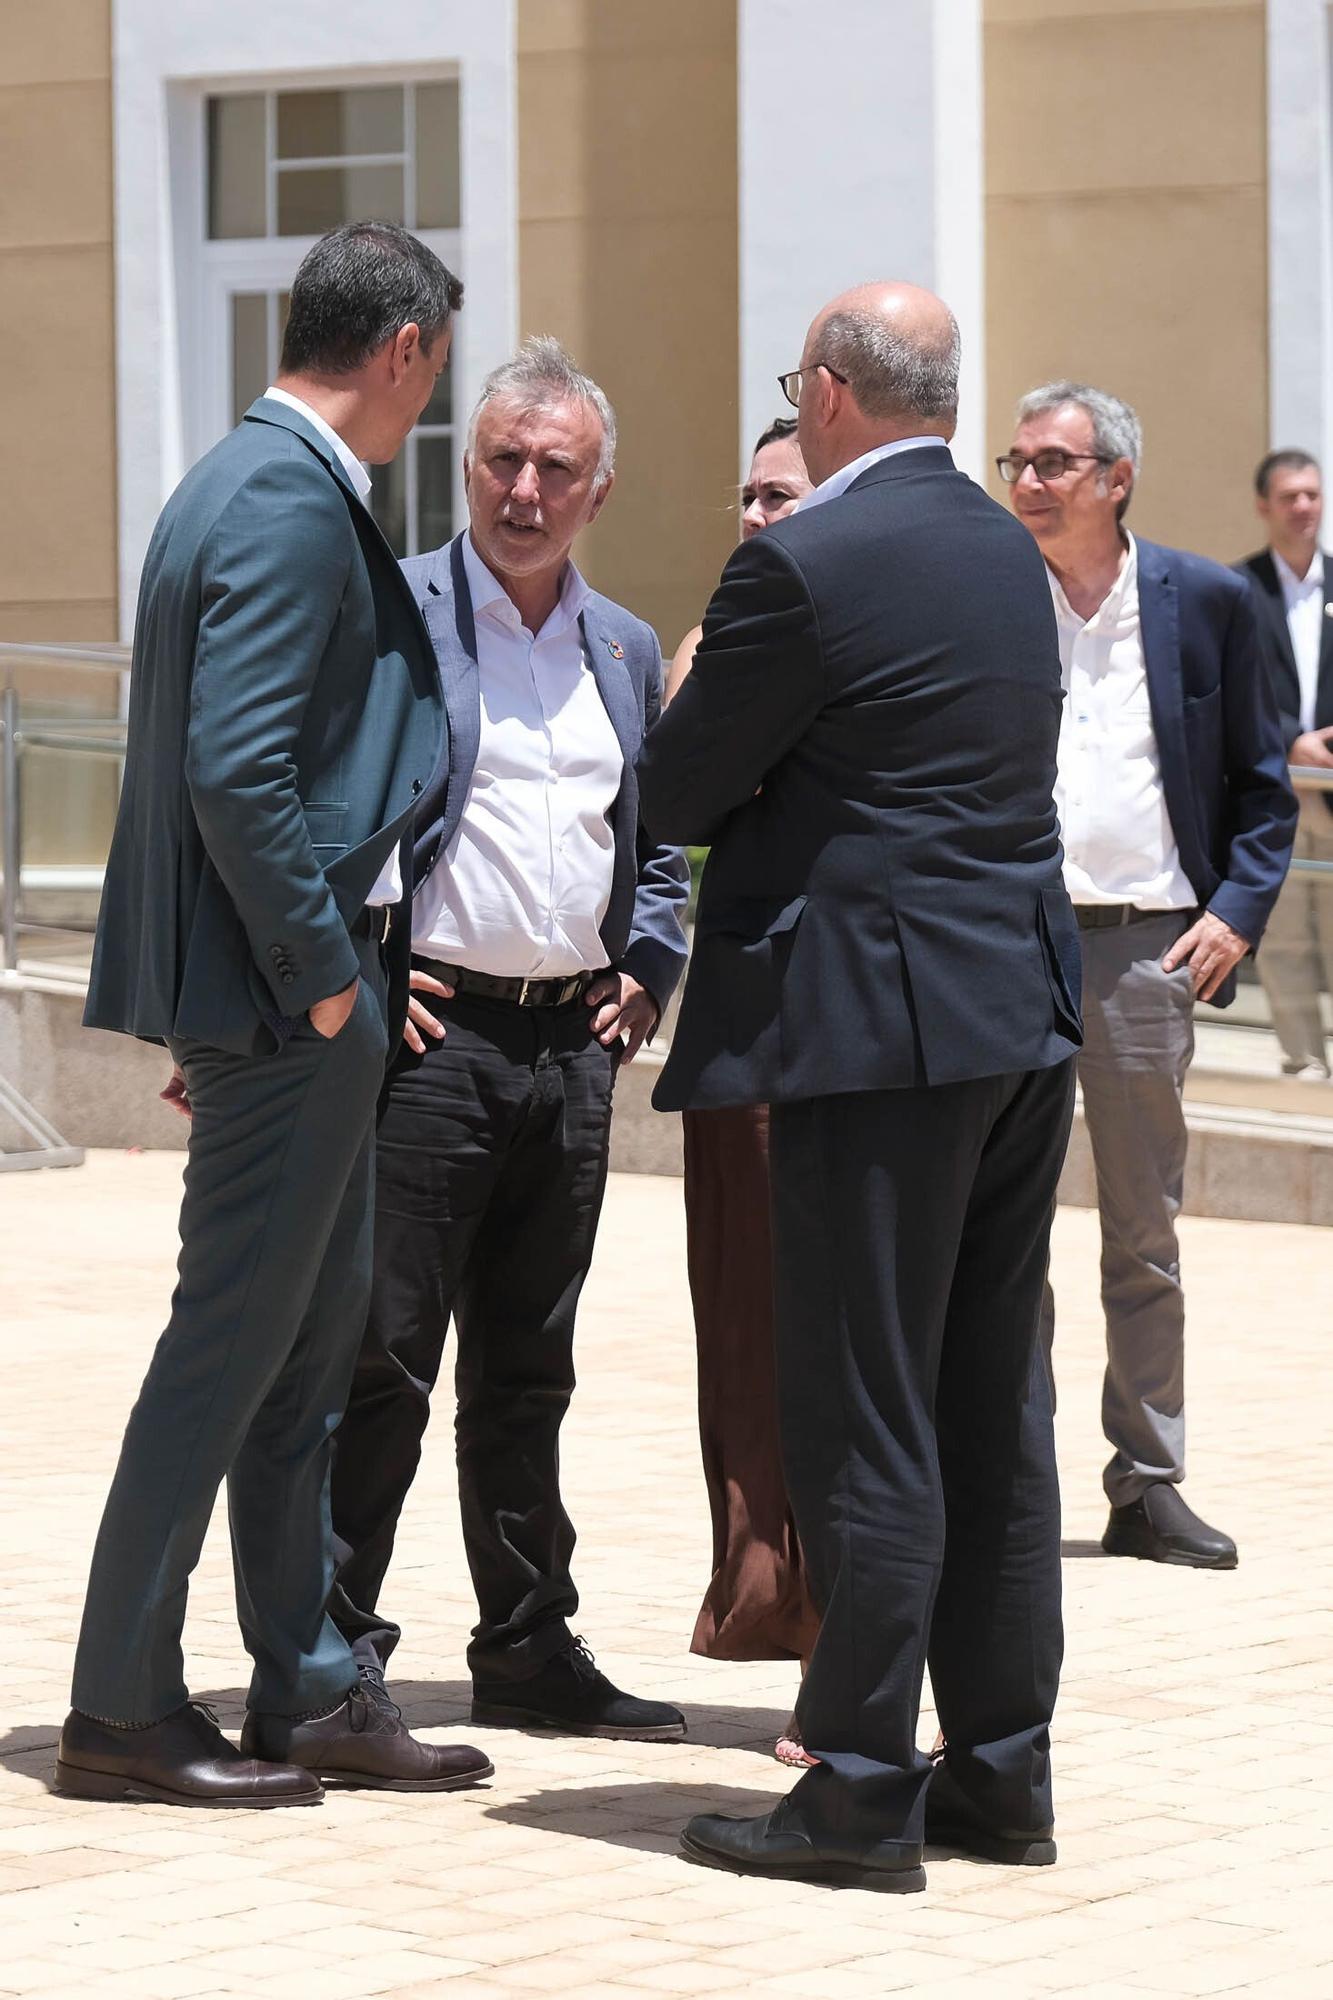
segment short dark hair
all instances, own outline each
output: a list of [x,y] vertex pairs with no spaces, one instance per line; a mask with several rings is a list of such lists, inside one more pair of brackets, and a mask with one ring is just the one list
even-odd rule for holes
[[289,314],[282,341],[281,366],[283,373],[347,373],[357,370],[409,323],[418,325],[423,343],[429,349],[462,303],[463,285],[430,249],[399,225],[362,220],[323,235],[302,260],[292,283]]
[[753,447],[752,457],[769,444],[789,439],[795,435],[798,427],[796,418],[777,417],[761,434]]
[[1319,474],[1319,464],[1312,454],[1298,448],[1284,448],[1271,451],[1261,460],[1254,473],[1254,487],[1258,497],[1267,499],[1272,475],[1279,470],[1302,471],[1310,467]]

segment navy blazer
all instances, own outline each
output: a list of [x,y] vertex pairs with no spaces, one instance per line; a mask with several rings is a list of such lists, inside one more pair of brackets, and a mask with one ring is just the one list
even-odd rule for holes
[[[663,1012],[683,972],[687,951],[681,919],[689,891],[689,868],[679,847],[650,843],[641,823],[635,763],[645,732],[660,712],[662,666],[660,648],[651,627],[596,592],[590,594],[580,620],[587,658],[624,755],[624,777],[610,816],[615,843],[612,891],[601,933],[609,964],[637,979]],[[438,662],[449,726],[446,757],[437,767],[418,804],[412,888],[419,889],[448,847],[462,816],[478,752],[481,714],[475,624],[460,537],[431,553],[403,561],[402,569],[424,616]]]
[[1062,695],[1055,617],[1043,562],[1029,532],[959,471],[942,444],[887,457],[864,471],[843,496],[779,522],[735,551],[709,607],[691,673],[648,738],[639,765],[645,817],[659,837],[712,844],[702,883],[693,957],[673,1046],[653,1100],[661,1110],[797,1100],[839,1093],[941,1085],[1047,1067],[1069,1058],[1080,1044],[1078,937],[1065,887],[1053,794]]
[[[1290,785],[1274,690],[1262,661],[1254,600],[1248,586],[1234,571],[1197,555],[1137,539],[1141,631],[1151,711],[1169,817],[1183,868],[1201,907],[1207,908],[1257,947],[1288,869],[1298,808]],[[1234,997],[1234,976],[1226,981],[1211,1004],[1226,1007]]]
[[[1302,733],[1300,687],[1282,587],[1271,551],[1266,549],[1249,556],[1235,566],[1253,589],[1257,608],[1261,650],[1275,692],[1284,746],[1288,756],[1295,738]],[[1324,556],[1324,610],[1314,716],[1315,729],[1333,727],[1333,557]],[[1333,813],[1333,794],[1323,793],[1325,807]]]

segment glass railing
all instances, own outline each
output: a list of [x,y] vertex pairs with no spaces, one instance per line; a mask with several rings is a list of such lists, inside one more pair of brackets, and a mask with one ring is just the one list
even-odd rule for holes
[[123,768],[129,648],[113,645],[0,645],[0,971],[82,981],[86,976]]

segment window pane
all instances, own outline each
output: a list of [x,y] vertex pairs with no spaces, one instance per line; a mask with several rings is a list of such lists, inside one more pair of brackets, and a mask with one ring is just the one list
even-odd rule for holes
[[277,154],[279,159],[322,158],[371,153],[401,153],[404,145],[403,87],[392,87],[279,93],[277,101]]
[[374,517],[396,555],[401,557],[407,554],[406,523],[406,454],[404,450],[391,464],[371,466],[372,488],[370,504]]
[[264,237],[267,233],[265,100],[261,94],[215,97],[208,100],[208,170],[209,236],[213,239]]
[[234,293],[231,302],[232,362],[232,422],[239,423],[252,402],[265,391],[271,379],[267,343],[268,296],[261,293]]
[[432,396],[419,421],[423,426],[444,425],[451,424],[453,412],[452,397],[452,361],[446,363],[437,380]]
[[453,534],[453,439],[421,437],[414,441],[417,454],[418,519],[417,547],[421,552],[433,550],[450,540]]
[[278,175],[278,234],[282,236],[318,235],[345,222],[366,219],[403,223],[403,168],[395,166],[316,169],[285,168]]
[[459,86],[457,80],[416,86],[416,165],[417,181],[415,227],[455,229],[460,226],[460,187]]

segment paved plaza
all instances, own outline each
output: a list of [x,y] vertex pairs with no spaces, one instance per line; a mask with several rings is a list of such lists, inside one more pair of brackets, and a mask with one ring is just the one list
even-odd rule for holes
[[[1333,1996],[1333,1622],[1329,1552],[1333,1499],[1329,1235],[1311,1228],[1193,1220],[1183,1230],[1190,1305],[1191,1499],[1239,1541],[1240,1569],[1216,1575],[1103,1558],[1095,1217],[1065,1210],[1055,1237],[1068,1652],[1056,1737],[1059,1866],[1018,1872],[928,1854],[929,1889],[913,1898],[763,1884],[689,1866],[674,1851],[677,1827],[694,1810],[762,1811],[787,1782],[769,1754],[794,1692],[792,1668],[704,1663],[686,1652],[710,1546],[693,1413],[694,1371],[678,1181],[615,1177],[578,1336],[581,1383],[566,1435],[566,1496],[579,1529],[580,1627],[612,1675],[639,1693],[681,1701],[690,1721],[685,1745],[625,1745],[468,1729],[462,1660],[471,1607],[452,1490],[449,1411],[441,1408],[400,1539],[388,1606],[405,1626],[395,1688],[414,1727],[486,1743],[498,1766],[490,1787],[455,1797],[331,1793],[320,1812],[206,1812],[62,1802],[47,1791],[89,1551],[121,1428],[170,1291],[180,1156],[97,1154],[82,1169],[0,1177],[5,1375],[1,1582],[9,1635],[0,1756],[1,1993],[159,2000],[223,1995],[284,2000],[508,2000],[508,1996],[772,1995],[792,2000],[864,2000],[895,1992],[965,2000],[1175,2000],[1194,1995]],[[224,1520],[219,1513],[192,1593],[188,1640],[192,1688],[238,1729],[247,1667],[235,1630]]]

